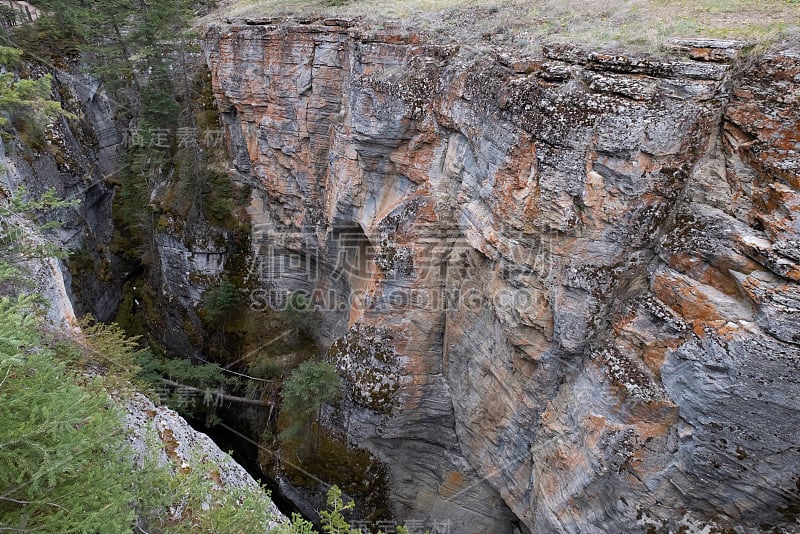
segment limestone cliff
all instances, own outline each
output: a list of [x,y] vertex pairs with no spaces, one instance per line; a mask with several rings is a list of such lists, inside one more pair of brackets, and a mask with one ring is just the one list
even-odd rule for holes
[[[12,192],[24,185],[34,199],[53,188],[59,198],[77,202],[76,206],[57,210],[44,216],[60,225],[48,232],[48,239],[73,254],[68,270],[64,261],[32,262],[30,266],[37,274],[38,286],[55,306],[50,310],[51,318],[73,318],[73,305],[78,316],[90,313],[100,320],[111,320],[121,299],[121,286],[128,273],[120,272],[119,261],[109,246],[114,228],[111,215],[114,189],[109,183],[119,170],[119,153],[123,143],[121,128],[114,118],[115,104],[102,92],[99,82],[86,75],[53,68],[49,70],[54,80],[54,92],[63,108],[74,115],[70,118],[60,117],[40,132],[32,123],[27,125],[27,136],[19,133],[4,143],[0,142],[0,155],[3,165],[0,175],[0,186]],[[46,74],[46,68],[40,65],[30,65],[37,75]]]
[[738,42],[680,41],[668,60],[595,53],[568,47],[545,49],[543,58],[532,59],[432,42],[427,36],[364,28],[340,19],[304,22],[261,20],[211,28],[205,39],[206,52],[235,167],[251,185],[252,246],[266,288],[309,291],[326,314],[319,335],[333,343],[329,355],[349,381],[348,397],[330,417],[356,444],[368,448],[390,466],[393,512],[398,520],[451,521],[453,532],[613,532],[677,530],[681,526],[796,531],[800,499],[800,348],[800,194],[800,49],[786,44],[756,58],[742,59]]
[[[255,491],[261,491],[259,483],[241,466],[215,444],[210,437],[193,429],[187,421],[176,412],[164,406],[156,406],[146,397],[139,393],[133,393],[124,398],[115,399],[124,409],[124,426],[129,444],[133,452],[136,463],[140,465],[154,451],[160,465],[169,465],[181,470],[202,469],[202,464],[212,464],[215,470],[215,485],[220,489]],[[273,503],[271,507],[271,526],[276,526],[287,520]],[[184,510],[180,507],[176,507],[174,519],[180,519]]]

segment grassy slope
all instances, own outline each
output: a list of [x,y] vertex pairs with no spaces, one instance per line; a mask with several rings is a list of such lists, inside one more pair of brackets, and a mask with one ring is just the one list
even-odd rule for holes
[[462,42],[481,41],[534,52],[544,43],[567,41],[595,48],[621,48],[655,53],[672,37],[690,37],[736,38],[753,43],[769,43],[785,33],[797,33],[800,26],[800,0],[448,0],[222,0],[216,14],[205,20],[271,15],[287,15],[291,14],[360,17],[379,25],[389,22],[401,26],[425,29]]

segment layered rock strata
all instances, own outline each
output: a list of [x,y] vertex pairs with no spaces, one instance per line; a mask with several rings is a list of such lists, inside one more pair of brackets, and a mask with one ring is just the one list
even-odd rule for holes
[[800,49],[786,45],[745,61],[736,42],[681,41],[670,59],[650,59],[553,47],[537,60],[435,42],[426,36],[360,27],[346,20],[293,21],[257,20],[210,28],[204,44],[236,171],[252,186],[253,251],[264,289],[311,293],[325,316],[319,334],[333,344],[328,355],[348,380],[347,399],[332,416],[355,444],[368,448],[390,466],[395,518],[450,525],[454,533],[668,531],[680,528],[797,529],[800,498],[800,348],[800,221],[800,157]]

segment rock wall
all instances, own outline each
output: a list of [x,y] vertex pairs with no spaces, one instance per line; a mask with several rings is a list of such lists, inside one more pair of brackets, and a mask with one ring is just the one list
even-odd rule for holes
[[348,396],[329,416],[356,444],[368,448],[390,466],[393,508],[397,520],[450,525],[454,533],[668,531],[680,528],[797,529],[800,499],[800,378],[799,204],[800,50],[787,44],[757,58],[742,59],[738,42],[680,41],[670,59],[650,59],[553,47],[540,60],[434,42],[429,36],[365,28],[340,20],[295,22],[260,19],[210,28],[204,44],[235,167],[251,184],[252,245],[263,287],[277,293],[301,289],[313,295],[323,314],[319,335],[333,343],[328,355],[348,381]]
[[[69,263],[76,259],[25,257],[21,254],[9,257],[24,275],[24,289],[41,295],[47,303],[45,325],[61,335],[80,340],[82,333],[77,320],[86,313],[93,313],[96,318],[107,321],[113,318],[121,298],[121,287],[128,273],[115,270],[121,263],[110,250],[113,228],[111,213],[114,188],[105,181],[119,173],[119,154],[123,144],[122,129],[115,119],[115,105],[100,88],[100,83],[88,76],[53,70],[56,91],[63,108],[76,116],[68,118],[61,117],[41,129],[45,143],[40,145],[19,134],[7,141],[0,140],[0,201],[6,202],[8,195],[19,195],[23,185],[34,199],[53,188],[60,199],[79,201],[73,206],[36,215],[49,218],[37,222],[59,221],[57,228],[44,230],[24,216],[12,216],[6,222],[17,226],[23,233],[25,242],[32,248],[52,245],[69,252],[86,250],[87,258],[71,269]],[[123,414],[123,425],[135,464],[140,465],[148,454],[155,453],[158,462],[184,471],[199,468],[198,461],[214,463],[215,487],[225,490],[259,490],[260,486],[247,471],[214,443],[210,437],[193,429],[186,420],[173,410],[156,405],[140,393],[113,391],[113,400]],[[273,503],[271,509],[271,525],[276,528],[288,520]],[[180,519],[184,507],[176,506],[171,519]],[[1,291],[15,293],[14,284],[7,283]],[[163,261],[177,278],[176,265],[168,265],[168,258]],[[191,266],[196,269],[202,268],[203,263],[197,259]],[[214,265],[210,253],[207,263]]]
[[[121,298],[121,286],[127,273],[118,272],[119,261],[110,249],[113,226],[111,214],[114,190],[106,180],[112,179],[119,169],[119,152],[123,143],[121,128],[114,120],[114,104],[100,89],[100,84],[89,76],[53,69],[54,93],[64,109],[73,114],[72,118],[61,117],[42,127],[41,140],[39,134],[17,135],[1,145],[0,157],[5,162],[0,175],[0,185],[14,193],[23,184],[34,199],[52,188],[60,199],[77,201],[76,206],[57,210],[47,216],[53,221],[59,222],[60,226],[47,232],[48,239],[54,244],[81,257],[84,261],[75,261],[71,273],[66,261],[49,260],[46,265],[36,261],[32,266],[35,271],[46,269],[37,275],[49,279],[69,295],[69,300],[45,291],[46,295],[60,305],[68,305],[70,309],[66,316],[73,317],[72,305],[79,318],[88,313],[105,322],[113,317]],[[29,65],[38,76],[46,74],[41,66]],[[36,131],[37,126],[28,125],[28,130]]]

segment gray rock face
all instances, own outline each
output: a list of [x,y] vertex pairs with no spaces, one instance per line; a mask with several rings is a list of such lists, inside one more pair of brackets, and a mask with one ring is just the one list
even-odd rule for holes
[[[123,406],[125,417],[124,424],[129,444],[134,454],[135,461],[140,465],[151,450],[147,447],[155,447],[160,465],[174,465],[178,469],[194,469],[201,468],[197,462],[207,462],[214,466],[217,487],[233,490],[261,490],[258,484],[247,471],[224,452],[206,435],[196,431],[176,412],[163,406],[155,406],[146,396],[139,394],[133,394],[126,398],[116,400]],[[287,520],[273,503],[270,512],[275,519],[273,527]]]
[[3,147],[4,169],[0,176],[0,184],[14,192],[23,184],[35,199],[51,188],[61,199],[78,201],[76,206],[55,211],[48,216],[62,225],[48,233],[49,240],[72,252],[79,251],[84,260],[74,273],[78,279],[74,280],[63,262],[53,263],[60,272],[55,277],[65,277],[66,288],[79,316],[89,313],[104,321],[112,319],[120,302],[123,276],[111,276],[117,269],[119,261],[109,249],[113,228],[111,212],[114,190],[105,180],[118,171],[118,156],[123,137],[113,119],[113,105],[102,92],[98,92],[98,83],[87,76],[58,71],[53,75],[62,107],[75,115],[75,119],[59,118],[43,130],[46,147],[29,146],[22,137],[16,137]]
[[[55,258],[25,258],[21,255],[11,258],[26,278],[25,290],[40,294],[47,303],[46,323],[58,333],[81,336],[77,320],[88,312],[101,321],[112,321],[121,300],[121,286],[128,274],[118,270],[120,263],[110,249],[114,227],[112,220],[113,180],[120,170],[119,156],[124,145],[123,129],[116,121],[116,104],[105,95],[100,83],[88,76],[64,71],[52,72],[57,96],[63,108],[76,117],[60,117],[43,127],[44,147],[21,135],[7,141],[0,140],[0,202],[5,203],[8,195],[19,195],[23,185],[31,198],[37,198],[52,188],[60,199],[77,201],[76,205],[41,214],[49,219],[35,222],[59,221],[58,228],[44,231],[25,216],[10,216],[8,223],[18,227],[30,247],[53,245],[84,257],[78,268],[68,269],[67,261]],[[261,490],[259,485],[248,472],[215,444],[209,436],[196,431],[176,412],[163,406],[156,406],[142,394],[129,392],[113,399],[124,412],[123,424],[136,463],[141,463],[149,445],[154,445],[159,462],[182,470],[199,468],[198,462],[214,464],[213,476],[217,488]],[[157,245],[161,253],[162,269],[169,277],[165,284],[184,307],[199,300],[199,288],[187,280],[188,272],[215,277],[222,269],[225,246],[204,243],[196,237],[191,251],[184,243],[159,233]],[[272,503],[270,525],[274,527],[289,520]],[[183,509],[179,504],[171,509],[172,518],[179,519]]]
[[657,60],[550,47],[542,60],[528,61],[426,42],[425,36],[379,31],[336,22],[300,24],[267,20],[210,29],[204,44],[235,167],[250,176],[253,256],[272,268],[262,271],[262,287],[278,291],[306,290],[325,312],[320,334],[333,342],[329,357],[349,380],[349,394],[333,417],[356,445],[368,448],[390,466],[393,509],[398,521],[449,522],[454,532],[618,532],[720,529],[796,531],[800,498],[798,283],[799,207],[800,51],[782,46],[754,61],[740,64],[738,43],[678,41],[675,59]]

